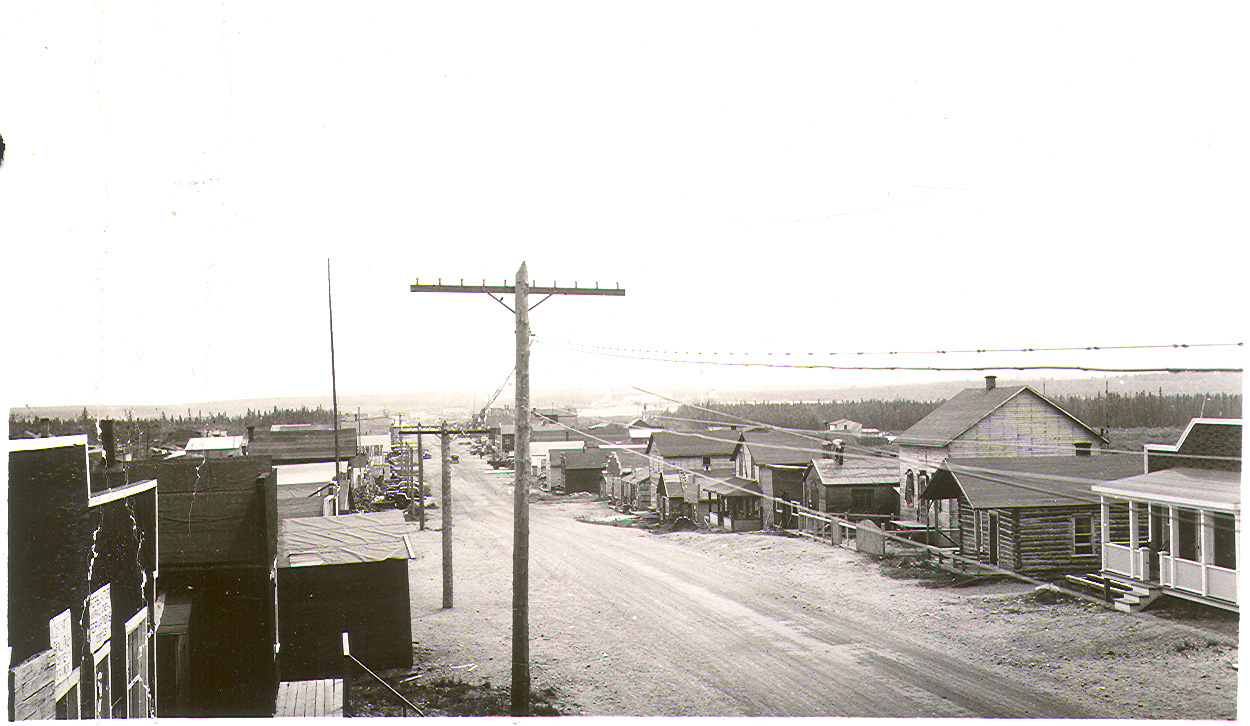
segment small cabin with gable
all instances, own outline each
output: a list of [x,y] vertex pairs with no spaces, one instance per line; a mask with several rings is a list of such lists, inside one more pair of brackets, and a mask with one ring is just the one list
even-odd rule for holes
[[984,388],[968,388],[947,401],[895,439],[899,449],[898,482],[900,522],[935,529],[946,536],[938,538],[945,542],[958,535],[960,517],[957,499],[923,499],[918,495],[927,488],[932,475],[946,458],[1084,455],[1106,447],[1109,443],[1103,435],[1027,385],[998,387],[994,375],[986,375]]

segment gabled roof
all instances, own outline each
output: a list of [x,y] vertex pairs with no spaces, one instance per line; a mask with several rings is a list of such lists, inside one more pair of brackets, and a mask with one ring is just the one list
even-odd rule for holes
[[1097,485],[1092,488],[1095,493],[1109,496],[1184,506],[1239,511],[1241,488],[1241,472],[1185,468],[1174,468],[1120,479]]
[[563,457],[563,465],[566,471],[572,469],[601,469],[607,464],[608,450],[597,449],[567,450],[562,451]]
[[[272,431],[255,431],[255,438],[249,443],[249,454],[270,457],[275,464],[330,462],[335,460],[335,433],[333,429],[296,429]],[[338,448],[340,460],[348,460],[356,455],[358,446],[355,428],[340,428],[338,434]]]
[[605,448],[609,455],[615,455],[620,466],[622,472],[639,471],[649,471],[650,459],[639,450],[613,447],[615,448]]
[[743,432],[743,438],[739,445],[747,448],[754,463],[762,466],[775,465],[804,465],[823,455],[825,441],[819,438],[818,433],[802,434],[779,430],[767,431],[752,431]]
[[401,513],[395,510],[383,512],[285,519],[279,523],[279,566],[288,567],[327,564],[341,564],[379,561],[389,559],[408,559],[415,556],[406,537],[407,527]]
[[1026,385],[992,388],[967,388],[947,401],[897,437],[894,443],[901,445],[943,447],[949,444],[1011,399],[1025,392],[1038,398],[1051,406],[1057,411],[1105,442],[1105,438],[1098,432]]
[[710,456],[714,455],[727,456],[732,454],[742,433],[736,430],[707,430],[698,432],[657,431],[651,437],[647,450],[647,454],[664,457]]
[[1099,454],[1090,456],[981,457],[947,459],[934,473],[927,487],[920,494],[921,499],[955,499],[962,492],[973,509],[1087,505],[1096,507],[1099,498],[1090,490],[1095,481],[1109,481],[1141,472],[1141,462],[1137,455]]
[[821,484],[829,486],[897,484],[899,479],[899,467],[896,459],[880,457],[867,458],[858,456],[844,456],[844,463],[840,464],[834,459],[816,459],[809,464],[808,475],[814,474]]

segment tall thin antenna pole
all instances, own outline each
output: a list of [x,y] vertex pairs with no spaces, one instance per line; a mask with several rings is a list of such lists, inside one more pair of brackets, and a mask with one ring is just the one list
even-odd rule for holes
[[339,441],[339,418],[337,400],[333,326],[333,319],[330,258],[327,258],[327,292],[329,311],[329,325],[332,386],[333,424],[334,438],[334,471],[335,493],[339,510],[346,507],[346,498],[343,491],[339,469],[340,446]]

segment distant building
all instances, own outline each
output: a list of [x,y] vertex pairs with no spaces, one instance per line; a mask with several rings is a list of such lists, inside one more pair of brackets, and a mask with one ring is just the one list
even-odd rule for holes
[[854,435],[859,434],[864,428],[862,424],[846,418],[835,421],[828,422],[827,427],[828,431],[843,433]]
[[[736,430],[718,429],[692,432],[659,431],[652,434],[645,453],[650,458],[650,480],[658,493],[662,485],[667,501],[667,507],[680,506],[680,510],[666,509],[668,516],[685,516],[698,521],[706,521],[708,510],[708,499],[702,496],[698,482],[687,472],[709,472],[715,469],[731,468],[734,463],[734,453],[742,433]],[[679,498],[673,495],[678,491],[683,492]]]
[[793,527],[793,505],[801,500],[805,472],[812,461],[825,457],[825,441],[817,435],[821,432],[801,433],[779,430],[763,431],[749,430],[744,432],[734,451],[736,476],[745,481],[754,483],[760,494],[761,524],[764,529]]
[[246,438],[242,436],[232,436],[225,435],[221,436],[194,437],[188,440],[184,450],[188,456],[208,458],[224,458],[244,455],[246,447]]

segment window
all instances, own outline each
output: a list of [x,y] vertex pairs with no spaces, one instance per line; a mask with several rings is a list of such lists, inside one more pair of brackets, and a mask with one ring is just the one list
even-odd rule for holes
[[111,659],[108,648],[103,648],[95,654],[98,659],[96,663],[94,676],[95,684],[95,719],[107,719],[112,718],[110,693],[110,665]]
[[147,619],[147,610],[145,606],[132,618],[126,623],[126,643],[127,717],[132,719],[149,717],[147,678],[148,674]]
[[59,720],[75,720],[79,719],[79,715],[78,690],[77,685],[73,685],[56,701],[55,710],[55,718]]
[[1137,519],[1137,539],[1139,547],[1143,547],[1148,546],[1150,539],[1150,530],[1149,526],[1150,520],[1149,504],[1142,502],[1136,502],[1132,505],[1136,513]]
[[1198,512],[1192,509],[1181,508],[1176,510],[1177,537],[1176,550],[1175,554],[1178,558],[1193,561],[1199,561],[1200,547],[1199,543]]
[[1236,551],[1235,520],[1234,516],[1229,514],[1212,514],[1213,534],[1213,558],[1212,563],[1217,566],[1230,569],[1236,569],[1237,565]]
[[1077,516],[1073,518],[1073,549],[1074,555],[1090,555],[1094,554],[1092,517],[1088,516]]
[[914,500],[914,473],[909,469],[906,473],[905,496],[905,500],[908,505],[912,504]]
[[712,468],[712,456],[703,456],[702,461],[703,469],[706,471]]
[[854,487],[851,492],[852,496],[852,510],[861,513],[866,513],[872,511],[873,501],[873,490],[869,487]]

